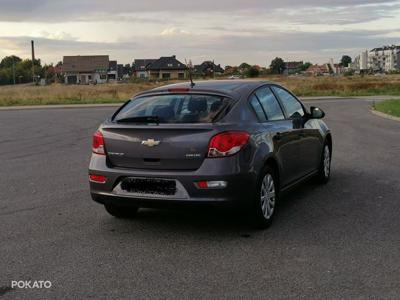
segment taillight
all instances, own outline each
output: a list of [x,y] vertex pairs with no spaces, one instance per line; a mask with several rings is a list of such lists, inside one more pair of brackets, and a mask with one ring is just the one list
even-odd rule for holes
[[208,153],[208,157],[212,158],[219,157],[224,157],[229,156],[235,154],[241,150],[248,142],[250,135],[246,132],[239,132],[233,131],[231,132],[226,132],[215,135],[210,141],[209,146]]
[[98,154],[103,155],[107,154],[105,152],[105,146],[103,134],[99,131],[97,131],[93,136],[92,148],[92,152]]

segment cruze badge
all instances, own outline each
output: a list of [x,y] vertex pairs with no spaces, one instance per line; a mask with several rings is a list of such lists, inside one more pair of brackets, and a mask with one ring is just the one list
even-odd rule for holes
[[156,141],[153,139],[147,139],[149,140],[145,140],[141,142],[141,144],[149,147],[153,147],[159,145],[160,143],[160,141]]

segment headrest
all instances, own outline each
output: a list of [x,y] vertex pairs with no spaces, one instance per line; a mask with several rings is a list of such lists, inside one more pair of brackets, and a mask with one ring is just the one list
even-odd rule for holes
[[222,105],[222,101],[217,101],[215,102],[211,105],[210,110],[211,112],[215,112],[219,110],[220,109]]
[[174,111],[172,107],[170,106],[163,106],[159,105],[161,106],[156,106],[153,110],[153,115],[155,115],[159,117],[159,118],[167,121],[168,120],[174,117]]
[[207,111],[207,101],[205,97],[192,97],[189,101],[188,106],[188,110],[191,112],[200,112]]

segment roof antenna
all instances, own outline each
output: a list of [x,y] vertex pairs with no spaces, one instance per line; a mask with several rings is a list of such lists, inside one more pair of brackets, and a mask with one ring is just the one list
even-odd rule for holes
[[190,84],[190,85],[192,89],[195,85],[194,81],[193,83],[192,72],[192,68],[193,66],[191,61],[190,59],[188,64],[185,58],[185,63],[187,66],[189,70],[189,78],[191,83]]

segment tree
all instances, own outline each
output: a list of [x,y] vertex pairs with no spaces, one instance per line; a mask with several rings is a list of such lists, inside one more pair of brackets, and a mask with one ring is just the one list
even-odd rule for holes
[[306,71],[311,65],[312,67],[312,63],[308,62],[307,62],[303,63],[304,64],[300,67],[300,71]]
[[346,67],[350,66],[348,65],[352,63],[352,59],[351,57],[347,55],[343,55],[341,59],[341,66]]
[[17,56],[13,55],[11,55],[3,58],[0,63],[0,67],[3,68],[11,68],[13,65],[13,63],[16,64],[21,61],[23,60]]
[[[0,84],[14,84],[14,71],[15,73],[15,83],[25,83],[32,82],[32,60],[27,59],[23,60],[16,56],[9,56],[2,59],[0,63]],[[35,59],[34,64],[35,71],[35,75],[43,78],[45,74],[45,70],[41,65],[40,59]],[[13,68],[13,58],[14,60],[14,68]]]
[[246,74],[248,77],[253,78],[258,77],[260,74],[259,68],[255,67],[257,66],[252,66],[247,70]]
[[270,68],[273,74],[282,74],[285,68],[285,64],[282,58],[280,58],[276,57],[271,63]]
[[244,62],[244,63],[241,64],[240,63],[239,68],[243,70],[248,69],[251,67],[249,64]]

